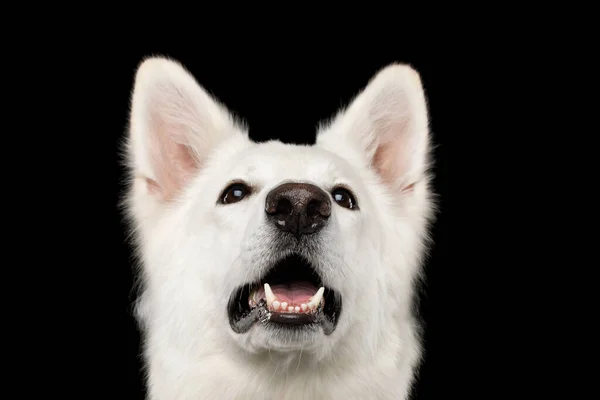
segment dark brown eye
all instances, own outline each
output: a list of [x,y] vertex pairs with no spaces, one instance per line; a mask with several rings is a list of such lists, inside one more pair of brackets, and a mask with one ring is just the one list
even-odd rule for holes
[[232,204],[240,201],[244,199],[251,192],[250,188],[246,185],[242,183],[235,183],[226,188],[223,192],[220,199],[222,204]]
[[332,195],[335,202],[342,207],[349,209],[357,209],[357,204],[354,197],[349,190],[340,187],[333,190]]

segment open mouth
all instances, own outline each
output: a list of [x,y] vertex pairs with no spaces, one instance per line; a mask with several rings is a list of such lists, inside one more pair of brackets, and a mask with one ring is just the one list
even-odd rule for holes
[[341,296],[332,289],[324,286],[321,278],[317,271],[303,257],[296,255],[291,255],[276,263],[263,278],[258,281],[242,286],[233,292],[229,300],[228,309],[230,324],[233,330],[238,333],[245,333],[258,321],[266,325],[287,329],[300,329],[308,327],[321,327],[327,336],[335,330],[341,309]]

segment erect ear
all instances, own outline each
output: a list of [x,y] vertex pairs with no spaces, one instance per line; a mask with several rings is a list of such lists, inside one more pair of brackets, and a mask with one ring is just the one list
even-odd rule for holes
[[136,74],[131,105],[128,160],[136,180],[143,180],[142,190],[161,201],[168,201],[173,199],[199,170],[217,144],[241,132],[226,109],[215,101],[180,64],[165,58],[149,58],[142,62]]
[[380,70],[346,110],[339,113],[332,123],[320,132],[317,139],[317,145],[338,153],[346,151],[353,162],[369,165],[376,171],[383,181],[395,191],[407,191],[422,178],[427,169],[429,137],[427,108],[424,93],[418,73],[409,66],[401,64],[393,64]]

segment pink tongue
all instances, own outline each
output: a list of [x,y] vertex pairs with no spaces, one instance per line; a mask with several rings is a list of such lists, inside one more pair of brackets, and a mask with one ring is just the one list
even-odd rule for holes
[[[283,284],[271,285],[271,288],[275,296],[279,302],[286,302],[290,305],[300,306],[302,304],[308,304],[310,298],[317,292],[317,288],[310,282],[295,282],[290,284]],[[258,298],[265,298],[264,293],[264,287],[259,289],[258,294]]]

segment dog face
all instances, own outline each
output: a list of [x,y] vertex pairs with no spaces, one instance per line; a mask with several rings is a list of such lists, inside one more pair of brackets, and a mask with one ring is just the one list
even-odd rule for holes
[[208,95],[185,69],[171,60],[153,58],[145,61],[138,70],[133,94],[128,152],[131,180],[128,204],[143,266],[144,290],[138,312],[149,334],[172,347],[181,346],[194,353],[206,352],[208,344],[230,339],[245,353],[304,351],[323,359],[342,343],[354,351],[368,351],[410,313],[411,289],[422,253],[432,206],[428,184],[428,132],[425,100],[418,75],[410,67],[395,64],[380,71],[361,94],[329,124],[320,128],[316,146],[289,145],[278,142],[255,143],[249,140],[243,125],[235,121],[225,108]]

